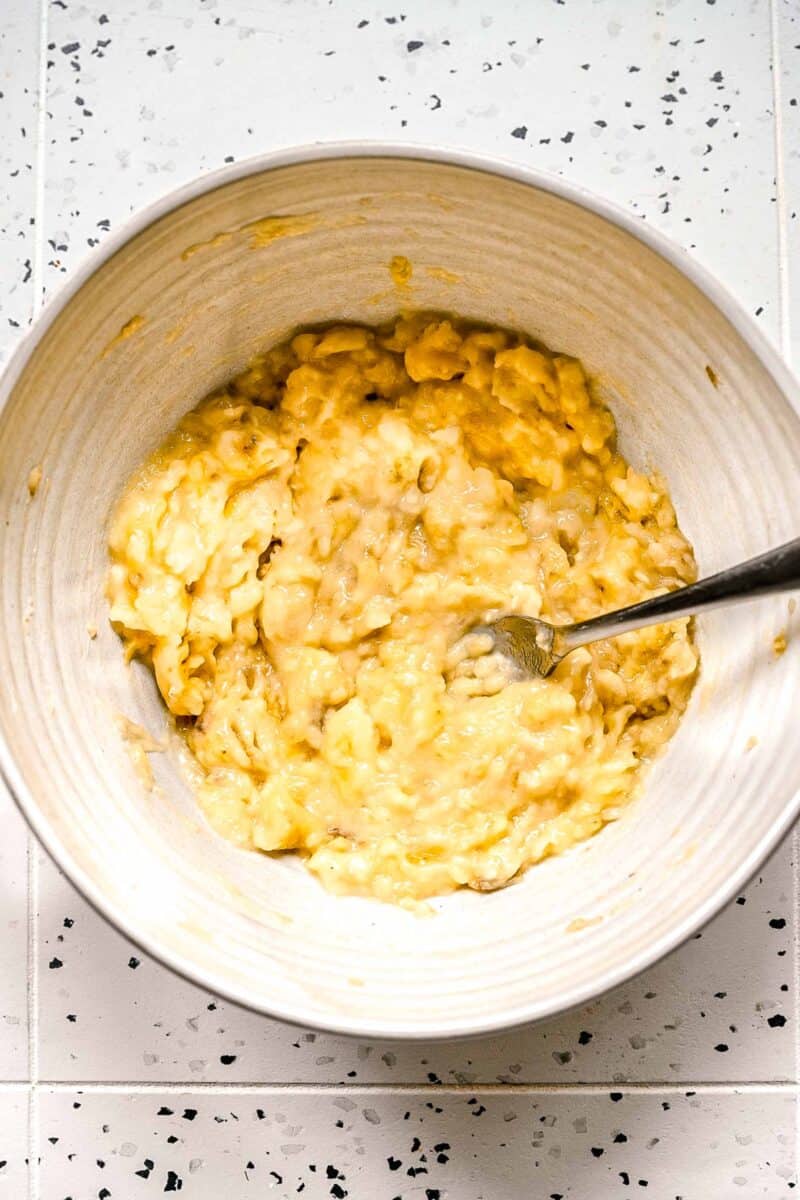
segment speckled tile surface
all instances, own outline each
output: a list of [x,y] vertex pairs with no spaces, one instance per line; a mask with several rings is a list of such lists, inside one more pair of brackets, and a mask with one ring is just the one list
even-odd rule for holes
[[22,1198],[28,1193],[29,1115],[30,1096],[26,1090],[17,1089],[11,1090],[0,1084],[0,1196]]
[[459,1094],[349,1092],[334,1096],[300,1092],[244,1093],[151,1092],[129,1095],[45,1091],[41,1097],[43,1195],[50,1196],[156,1195],[179,1190],[193,1196],[304,1195],[314,1200],[349,1197],[423,1198],[430,1200],[520,1200],[524,1197],[569,1197],[626,1196],[627,1190],[658,1200],[680,1197],[784,1197],[793,1184],[792,1097],[784,1094],[669,1094],[498,1092]]
[[0,781],[0,825],[3,831],[0,847],[0,1087],[4,1080],[25,1081],[29,1076],[28,1029],[28,854],[29,836],[25,825]]
[[[784,1200],[797,1193],[797,936],[795,834],[736,901],[696,939],[639,979],[580,1011],[532,1030],[455,1046],[362,1044],[280,1025],[214,999],[145,958],[95,915],[39,851],[32,856],[29,924],[27,833],[0,788],[0,929],[0,1196],[24,1196],[29,1153],[34,1200],[107,1200],[180,1191],[195,1200],[256,1195],[460,1200],[555,1197],[600,1200],[639,1192],[663,1200],[762,1196]],[[52,294],[92,249],[131,212],[204,171],[265,150],[302,142],[365,137],[440,143],[493,153],[557,172],[616,201],[663,229],[717,274],[787,353],[800,362],[800,13],[797,0],[502,0],[408,0],[396,7],[352,0],[2,0],[0,15],[0,360],[28,323],[40,288]],[[3,1091],[3,1080],[33,1083]]]
[[[681,3],[503,0],[502,4],[413,0],[397,10],[369,3],[179,0],[78,4],[64,0],[49,6],[48,49],[46,220],[46,285],[52,288],[104,233],[136,208],[202,172],[276,146],[355,137],[437,142],[498,154],[563,174],[630,207],[671,234],[710,266],[777,332],[776,241],[769,0],[685,0]],[[215,113],[200,139],[191,135],[198,98]],[[745,230],[748,253],[740,253]]]
[[800,363],[800,6],[793,0],[777,0],[774,13],[775,29],[778,47],[777,100],[782,186],[779,197],[780,205],[779,219],[783,234],[782,256],[785,267],[783,274],[783,349],[797,370]]
[[0,365],[29,321],[33,307],[39,153],[39,62],[40,24],[36,7],[27,0],[4,0],[0,20],[0,168],[3,183],[0,218]]

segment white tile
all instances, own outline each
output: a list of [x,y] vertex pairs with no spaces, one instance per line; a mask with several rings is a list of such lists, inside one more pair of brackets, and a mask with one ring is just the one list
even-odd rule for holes
[[612,1100],[607,1094],[565,1093],[452,1094],[353,1092],[346,1094],[282,1092],[152,1092],[143,1094],[43,1093],[40,1097],[42,1195],[47,1197],[132,1196],[178,1191],[192,1200],[271,1195],[322,1200],[331,1197],[446,1200],[518,1200],[526,1196],[603,1200],[628,1195],[645,1195],[651,1200],[695,1200],[700,1197],[787,1200],[797,1182],[793,1133],[795,1097],[784,1094],[626,1094]]
[[33,0],[3,0],[0,38],[0,365],[30,320],[33,300],[34,223],[36,186],[39,40],[38,3]]
[[27,903],[28,831],[7,790],[0,779],[0,827],[4,831],[0,843],[0,1088],[3,1081],[27,1079],[28,1075],[28,907]]
[[28,1193],[28,1116],[29,1094],[27,1090],[7,1090],[0,1085],[0,1196],[9,1200],[20,1200]]
[[[208,169],[280,146],[348,138],[387,138],[455,145],[493,153],[564,175],[634,209],[700,255],[772,329],[776,329],[774,182],[769,0],[741,0],[731,21],[727,5],[695,3],[531,4],[512,0],[493,6],[467,0],[458,5],[408,0],[397,17],[371,0],[364,3],[290,5],[276,0],[222,5],[210,0],[152,0],[146,5],[51,5],[47,192],[48,286],[53,288],[110,226],[117,226],[128,213]],[[198,114],[214,111],[199,135]]]
[[795,371],[800,369],[800,11],[794,0],[776,0],[776,30],[778,37],[778,57],[780,72],[778,85],[780,130],[782,135],[783,179],[784,188],[782,214],[785,224],[785,261],[787,292],[787,330],[792,361]]
[[692,942],[630,984],[570,1015],[537,1027],[499,1037],[452,1044],[380,1045],[300,1031],[211,998],[145,957],[101,919],[76,894],[69,883],[43,860],[41,869],[40,1070],[42,1079],[78,1081],[418,1082],[471,1083],[668,1081],[772,1081],[793,1079],[794,1011],[790,848],[786,844],[742,897]]

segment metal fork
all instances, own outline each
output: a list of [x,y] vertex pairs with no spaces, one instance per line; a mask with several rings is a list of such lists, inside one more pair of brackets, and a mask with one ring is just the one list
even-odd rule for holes
[[473,626],[469,633],[492,636],[490,650],[508,657],[523,677],[548,676],[564,657],[576,648],[650,625],[658,624],[697,614],[716,607],[800,588],[800,537],[768,552],[694,583],[662,595],[576,624],[556,626],[538,618],[509,614],[490,622]]

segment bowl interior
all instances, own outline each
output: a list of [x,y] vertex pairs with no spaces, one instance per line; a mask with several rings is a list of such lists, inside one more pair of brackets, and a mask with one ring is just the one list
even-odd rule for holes
[[[753,868],[787,818],[800,758],[788,721],[800,671],[795,645],[777,659],[771,640],[788,625],[787,599],[772,599],[710,615],[698,622],[703,674],[678,734],[649,777],[645,796],[595,839],[534,869],[513,887],[490,895],[458,894],[439,901],[430,920],[366,900],[330,897],[296,861],[240,852],[209,832],[183,780],[173,742],[153,759],[157,788],[145,789],[118,726],[120,714],[165,738],[167,721],[148,671],[126,666],[103,601],[108,515],[128,476],[188,407],[295,326],[337,318],[377,322],[406,307],[452,310],[478,320],[521,327],[553,348],[580,356],[617,417],[623,448],[632,462],[661,468],[704,574],[795,536],[800,503],[800,421],[772,376],[727,318],[676,266],[598,212],[522,181],[438,160],[353,156],[294,162],[248,174],[189,200],[147,225],[99,268],[48,322],[31,354],[18,354],[6,376],[0,425],[0,621],[0,729],[9,747],[8,774],[37,830],[87,894],[146,947],[217,991],[279,1015],[341,1030],[401,1036],[470,1033],[539,1017],[581,1000],[643,966],[715,907],[724,888]],[[394,284],[388,262],[400,253],[414,266],[408,286]],[[28,473],[39,464],[44,477],[35,498],[28,495]]]

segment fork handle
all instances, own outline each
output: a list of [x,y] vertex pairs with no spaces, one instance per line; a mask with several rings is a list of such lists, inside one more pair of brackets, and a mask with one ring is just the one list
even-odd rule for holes
[[562,629],[564,652],[606,637],[611,637],[649,625],[693,615],[719,606],[800,588],[800,537],[768,552],[694,583],[674,590],[665,594]]

